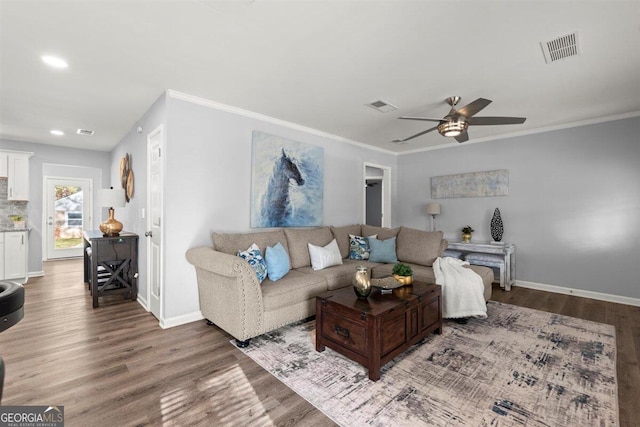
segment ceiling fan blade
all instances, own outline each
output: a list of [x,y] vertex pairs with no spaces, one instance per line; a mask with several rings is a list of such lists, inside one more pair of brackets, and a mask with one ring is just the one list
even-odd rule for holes
[[476,114],[490,104],[492,101],[487,99],[481,98],[476,99],[476,100],[457,110],[458,114],[462,115],[469,118]]
[[425,134],[437,129],[437,125],[436,127],[431,128],[411,136],[404,139],[396,139],[391,142],[397,143],[400,143],[405,142]]
[[473,117],[468,119],[468,125],[498,125],[517,124],[521,124],[525,122],[526,118],[518,117]]
[[398,119],[410,120],[429,121],[436,122],[440,122],[443,120],[441,119],[436,119],[420,117],[404,116],[400,116],[402,117],[398,117]]
[[460,144],[469,140],[469,138],[467,130],[465,130],[462,132],[457,136],[455,138]]

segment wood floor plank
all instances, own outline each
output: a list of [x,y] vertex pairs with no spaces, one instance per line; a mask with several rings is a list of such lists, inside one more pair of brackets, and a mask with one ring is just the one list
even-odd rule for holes
[[[0,352],[6,363],[6,373],[3,405],[65,405],[66,426],[104,425],[133,426],[233,426],[240,425],[263,426],[334,426],[331,420],[230,344],[231,337],[216,327],[207,326],[204,321],[167,329],[160,328],[156,319],[135,302],[117,297],[102,301],[99,308],[93,309],[89,292],[84,284],[81,259],[45,263],[45,276],[28,280],[26,287],[25,319],[0,335]],[[616,326],[620,414],[621,426],[631,426],[640,416],[640,308],[516,287],[509,293],[494,285],[493,300],[610,324]]]

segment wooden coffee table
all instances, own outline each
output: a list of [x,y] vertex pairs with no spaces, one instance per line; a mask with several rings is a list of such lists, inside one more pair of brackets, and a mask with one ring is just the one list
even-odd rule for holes
[[440,285],[415,282],[411,285],[395,289],[392,294],[383,294],[376,288],[366,300],[358,299],[351,286],[322,294],[316,298],[316,350],[322,352],[327,346],[369,369],[369,378],[374,381],[379,380],[382,366],[431,333],[442,334],[442,313],[441,290]]

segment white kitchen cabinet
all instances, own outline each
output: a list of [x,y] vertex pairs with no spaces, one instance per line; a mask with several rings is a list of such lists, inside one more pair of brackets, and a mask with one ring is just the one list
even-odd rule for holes
[[8,231],[3,233],[4,237],[4,257],[3,259],[4,265],[0,270],[4,270],[4,280],[18,280],[25,283],[28,277],[28,236],[27,231]]
[[31,156],[31,153],[8,152],[8,200],[29,201],[29,160]]
[[8,177],[8,154],[9,153],[0,151],[0,178],[4,178]]

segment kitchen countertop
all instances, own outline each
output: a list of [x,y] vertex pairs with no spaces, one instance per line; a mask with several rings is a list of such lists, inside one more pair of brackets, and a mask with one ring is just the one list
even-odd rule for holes
[[0,225],[0,232],[4,232],[21,231],[30,231],[31,229],[31,227],[24,227],[16,228],[12,226],[6,226]]

